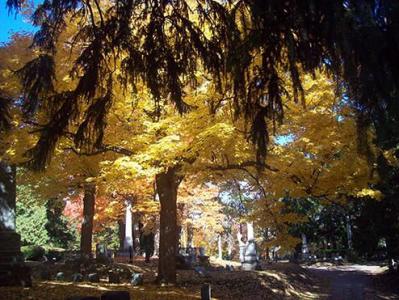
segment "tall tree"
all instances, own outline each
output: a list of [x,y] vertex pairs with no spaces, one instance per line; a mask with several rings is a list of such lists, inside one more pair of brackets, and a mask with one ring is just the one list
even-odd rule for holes
[[[50,120],[42,130],[42,137],[31,151],[33,167],[43,168],[61,135],[75,119],[79,125],[76,145],[101,148],[105,117],[113,103],[113,85],[116,80],[130,84],[129,89],[134,91],[135,83],[140,80],[149,88],[155,102],[154,114],[160,116],[163,99],[169,99],[182,114],[190,108],[185,101],[184,87],[195,82],[195,72],[202,68],[211,75],[218,89],[228,94],[236,113],[244,115],[251,124],[251,139],[257,144],[258,161],[265,158],[268,130],[266,119],[281,121],[283,117],[282,99],[285,92],[285,81],[292,83],[294,101],[304,97],[300,70],[311,73],[324,66],[339,78],[344,80],[350,95],[358,105],[360,113],[375,122],[379,137],[389,132],[392,137],[391,143],[397,144],[399,135],[394,126],[398,111],[396,107],[398,86],[396,78],[399,62],[396,55],[397,47],[399,5],[394,1],[309,1],[305,3],[294,1],[271,1],[253,0],[220,2],[215,0],[199,1],[190,0],[170,1],[127,0],[111,3],[99,0],[89,1],[67,0],[63,1],[43,1],[32,15],[34,24],[41,27],[35,35],[34,43],[41,51],[39,56],[25,66],[20,73],[25,89],[25,104],[29,111],[42,108],[49,112]],[[73,64],[69,69],[76,80],[73,89],[61,91],[54,89],[55,59],[63,45],[59,42],[68,30],[72,41],[68,47],[79,49],[72,58]],[[25,0],[11,0],[6,2],[10,8],[20,8]],[[290,76],[285,80],[278,71],[281,67]],[[69,30],[73,23],[78,24],[73,32]],[[76,116],[84,112],[84,117],[77,121]],[[87,101],[90,105],[81,105]]]

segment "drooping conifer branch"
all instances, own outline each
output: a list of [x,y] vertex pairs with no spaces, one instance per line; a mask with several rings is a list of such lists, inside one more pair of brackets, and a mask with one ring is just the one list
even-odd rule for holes
[[[196,71],[203,69],[211,75],[219,90],[230,90],[234,96],[233,105],[237,116],[244,116],[251,125],[251,139],[257,146],[257,157],[259,161],[265,160],[268,136],[271,132],[267,123],[277,124],[283,120],[282,97],[286,92],[283,86],[291,83],[293,100],[298,101],[304,99],[300,71],[312,73],[322,68],[344,81],[349,95],[376,125],[377,134],[383,138],[385,147],[399,142],[398,122],[399,60],[398,56],[399,8],[397,1],[331,1],[327,0],[313,1],[246,0],[221,2],[213,0],[191,2],[183,0],[175,1],[121,0],[110,3],[106,10],[98,0],[45,0],[37,9],[33,16],[34,24],[41,26],[34,38],[34,43],[43,53],[40,59],[27,64],[22,78],[25,84],[25,104],[30,111],[36,108],[51,109],[52,89],[52,72],[44,58],[50,58],[56,51],[58,39],[70,20],[79,21],[81,26],[74,39],[74,45],[82,50],[74,62],[73,72],[78,80],[73,100],[76,111],[92,120],[80,120],[80,133],[91,131],[87,128],[95,123],[102,129],[106,118],[95,116],[97,110],[104,111],[100,106],[91,106],[108,93],[104,79],[108,78],[119,65],[122,71],[117,77],[120,82],[134,86],[137,80],[141,80],[151,92],[156,105],[153,114],[160,116],[165,100],[171,101],[181,114],[190,108],[185,101],[185,86],[196,84]],[[20,8],[23,0],[7,1],[9,8]],[[59,112],[58,105],[52,112],[49,125],[54,124]],[[94,134],[92,144],[100,144],[101,134]],[[90,102],[92,112],[85,111],[86,103]]]

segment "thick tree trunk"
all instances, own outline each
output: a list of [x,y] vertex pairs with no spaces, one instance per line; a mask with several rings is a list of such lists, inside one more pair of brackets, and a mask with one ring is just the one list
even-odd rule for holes
[[174,168],[169,168],[167,171],[156,176],[156,186],[161,206],[160,215],[160,236],[159,251],[158,278],[158,282],[172,283],[176,283],[176,267],[177,241],[177,190],[182,178],[176,175],[177,169],[176,167]]
[[125,224],[123,220],[119,220],[118,223],[119,240],[119,250],[123,250],[124,243],[125,237]]
[[16,167],[4,161],[0,161],[0,286],[12,286],[14,285],[31,286],[30,269],[23,264],[23,257],[20,251],[20,235],[16,233]]
[[16,226],[16,221],[15,217],[16,213],[16,167],[0,160],[0,231],[11,231],[15,232]]
[[83,220],[81,230],[81,240],[80,247],[81,253],[90,257],[91,257],[92,253],[92,241],[93,227],[93,223],[95,208],[95,200],[96,186],[93,184],[85,184],[84,187],[83,210]]

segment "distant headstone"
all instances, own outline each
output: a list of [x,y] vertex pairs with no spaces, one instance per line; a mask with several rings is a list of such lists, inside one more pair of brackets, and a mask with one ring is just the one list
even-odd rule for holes
[[203,277],[207,277],[209,275],[205,268],[201,266],[196,266],[194,269],[194,270],[199,276]]
[[244,256],[245,258],[246,245],[240,245],[239,248],[239,258],[241,263],[243,263],[245,259]]
[[75,282],[82,282],[83,280],[83,275],[79,273],[74,273],[72,276],[72,281]]
[[231,265],[226,265],[226,270],[229,271],[234,271],[234,267]]
[[205,266],[209,266],[210,264],[209,260],[209,256],[201,255],[198,256],[198,261],[200,265]]
[[107,248],[105,244],[96,244],[96,261],[100,263],[105,263],[109,261],[108,252]]
[[40,274],[40,279],[43,280],[48,281],[46,280],[51,280],[51,274],[49,270],[45,269],[41,271]]
[[398,270],[398,265],[399,267],[398,261],[392,258],[389,261],[389,271],[392,272],[397,272]]
[[201,288],[201,300],[211,300],[211,288],[210,284],[204,284]]
[[90,273],[89,275],[88,273],[88,278],[89,282],[96,283],[100,282],[100,278],[98,273]]
[[108,274],[109,283],[117,284],[120,283],[120,275],[116,272],[110,271]]
[[143,274],[137,273],[133,273],[135,274],[132,274],[131,280],[131,284],[134,286],[138,286],[143,284]]
[[101,300],[130,300],[130,296],[128,291],[110,291],[103,294],[102,293]]
[[69,297],[64,300],[100,300],[100,298],[99,297],[91,296],[71,296],[73,297]]
[[192,268],[192,260],[191,262],[190,256],[179,254],[177,255],[176,256],[176,268],[179,269],[184,270],[188,270]]
[[65,274],[62,272],[58,272],[55,277],[55,278],[57,281],[61,281],[65,280]]

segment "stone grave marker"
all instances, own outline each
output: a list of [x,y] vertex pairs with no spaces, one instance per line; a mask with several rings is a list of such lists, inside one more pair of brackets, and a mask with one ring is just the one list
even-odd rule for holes
[[111,271],[108,274],[108,279],[109,283],[118,284],[120,283],[120,276],[117,272]]
[[211,300],[211,285],[209,284],[204,284],[201,288],[201,300]]
[[89,275],[88,273],[88,278],[89,282],[96,283],[100,282],[100,277],[98,273],[90,273]]
[[65,274],[62,272],[58,272],[55,277],[55,280],[60,281],[66,280],[65,279]]
[[135,274],[132,274],[131,280],[131,284],[134,286],[138,286],[143,284],[143,274],[137,273],[133,273]]
[[79,273],[74,273],[72,276],[72,281],[75,282],[82,282],[83,280],[83,275]]
[[102,293],[101,300],[130,300],[130,295],[128,291],[110,291],[103,294]]
[[74,296],[66,298],[66,300],[100,300],[100,298],[99,297],[91,296]]

